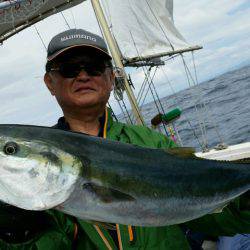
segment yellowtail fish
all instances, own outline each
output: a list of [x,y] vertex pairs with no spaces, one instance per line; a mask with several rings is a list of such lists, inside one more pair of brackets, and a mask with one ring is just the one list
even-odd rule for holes
[[0,200],[5,203],[28,210],[44,210],[53,208],[85,220],[145,226],[161,226],[182,223],[202,216],[223,207],[236,197],[249,190],[250,184],[250,172],[249,163],[243,163],[222,162],[195,158],[187,148],[165,149],[150,149],[77,133],[44,127],[20,125],[0,125]]

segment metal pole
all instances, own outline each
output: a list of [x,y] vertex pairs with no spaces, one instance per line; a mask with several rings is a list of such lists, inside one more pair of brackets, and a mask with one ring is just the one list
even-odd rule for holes
[[[92,5],[96,15],[97,19],[101,26],[102,30],[107,42],[114,61],[117,67],[124,69],[124,67],[121,59],[121,55],[119,49],[118,49],[109,29],[107,22],[100,4],[99,0],[91,0]],[[137,123],[143,125],[144,121],[141,114],[135,97],[133,92],[132,91],[128,82],[127,78],[125,76],[125,88],[131,107],[134,114],[136,118]]]

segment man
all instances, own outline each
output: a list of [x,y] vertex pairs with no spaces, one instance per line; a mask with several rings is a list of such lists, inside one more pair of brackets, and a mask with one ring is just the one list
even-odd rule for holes
[[[110,111],[105,107],[113,87],[114,75],[112,68],[111,59],[104,41],[101,37],[83,30],[72,29],[59,34],[52,39],[49,45],[45,76],[44,80],[51,94],[55,97],[63,112],[63,116],[54,127],[59,129],[76,131],[95,136],[100,136],[111,140],[115,140],[151,148],[174,147],[175,143],[162,135],[142,126],[128,125],[113,121]],[[69,216],[57,211],[50,210],[34,216],[35,226],[34,233],[19,238],[15,243],[11,239],[0,242],[0,249],[36,249],[40,250],[69,249],[164,249],[191,249],[182,228],[193,229],[212,236],[225,235],[232,235],[243,232],[250,232],[250,212],[240,210],[242,205],[239,201],[234,203],[222,213],[217,215],[209,215],[186,224],[182,227],[178,225],[154,228],[136,227],[121,225],[110,225],[85,221]],[[23,225],[29,220],[27,216]]]

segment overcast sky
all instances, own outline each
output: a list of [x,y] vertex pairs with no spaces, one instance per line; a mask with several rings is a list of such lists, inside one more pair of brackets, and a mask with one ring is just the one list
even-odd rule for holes
[[[195,60],[198,72],[198,78],[200,82],[214,77],[219,74],[246,64],[250,63],[250,4],[249,0],[175,0],[174,3],[174,13],[175,25],[189,43],[194,44],[202,45],[204,49],[195,53]],[[27,124],[50,125],[54,124],[61,112],[52,96],[51,97],[43,83],[44,66],[46,55],[45,49],[34,28],[30,27],[4,42],[0,49],[0,98],[1,102],[0,109],[0,117],[1,123],[22,123]],[[80,5],[64,12],[68,22],[71,27],[83,28],[101,34],[95,20],[94,14],[89,3],[85,2]],[[168,64],[164,72],[159,74],[155,80],[159,87],[159,91],[162,97],[171,94],[169,87],[165,85],[167,79],[163,76],[167,73],[176,91],[187,87],[183,73],[183,68],[179,66],[177,58],[172,64]],[[61,15],[57,14],[35,25],[47,46],[52,36],[68,28]],[[137,72],[133,76],[137,85],[142,78],[141,72]],[[187,55],[185,59],[189,62],[191,57]],[[114,109],[119,112],[119,108]]]

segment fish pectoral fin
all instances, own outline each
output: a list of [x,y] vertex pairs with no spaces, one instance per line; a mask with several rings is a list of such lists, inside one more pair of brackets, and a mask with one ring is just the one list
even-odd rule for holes
[[94,194],[103,202],[108,203],[113,202],[128,201],[132,201],[136,199],[131,196],[131,195],[124,193],[114,189],[102,186],[92,183],[86,183],[83,185],[83,189],[87,189],[90,192]]
[[208,214],[221,213],[222,212],[224,208],[229,204],[227,203],[217,208],[210,213]]
[[169,154],[179,157],[184,158],[198,158],[195,155],[195,149],[190,147],[175,147],[177,148],[172,148],[162,149]]

